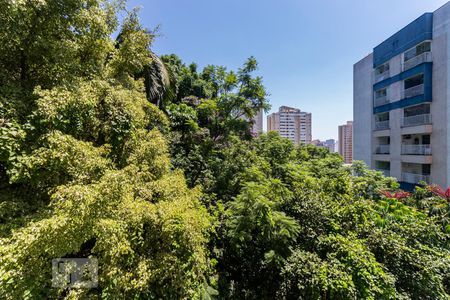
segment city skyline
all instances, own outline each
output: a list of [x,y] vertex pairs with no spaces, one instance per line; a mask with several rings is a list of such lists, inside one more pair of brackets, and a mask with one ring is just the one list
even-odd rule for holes
[[[145,26],[151,29],[160,25],[159,36],[155,39],[152,49],[158,54],[177,53],[186,63],[195,62],[201,68],[209,64],[225,65],[230,69],[236,69],[250,56],[255,56],[259,63],[259,72],[270,94],[271,109],[268,114],[274,112],[282,105],[298,107],[315,115],[312,133],[314,139],[337,139],[338,125],[352,119],[352,65],[388,36],[397,31],[421,14],[434,11],[447,1],[441,0],[419,1],[404,0],[394,2],[386,0],[374,2],[351,0],[335,2],[322,0],[313,2],[299,1],[274,2],[269,0],[257,1],[239,1],[213,2],[202,0],[183,2],[152,0],[147,1],[133,0],[128,3],[129,8],[142,6],[140,14]],[[391,7],[381,14],[375,13],[380,7]],[[210,14],[219,10],[221,14]],[[267,113],[263,119],[265,124]],[[268,14],[274,18],[267,18]]]

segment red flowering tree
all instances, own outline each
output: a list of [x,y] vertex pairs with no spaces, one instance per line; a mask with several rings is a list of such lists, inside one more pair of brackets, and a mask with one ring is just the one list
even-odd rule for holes
[[448,200],[446,201],[450,201],[450,187],[449,187],[444,191],[440,186],[436,185],[432,185],[428,187],[429,191],[430,191],[434,194],[442,198]]
[[403,191],[398,191],[394,193],[393,193],[389,191],[381,191],[380,194],[387,198],[395,199],[399,200],[410,197],[411,195],[411,193]]

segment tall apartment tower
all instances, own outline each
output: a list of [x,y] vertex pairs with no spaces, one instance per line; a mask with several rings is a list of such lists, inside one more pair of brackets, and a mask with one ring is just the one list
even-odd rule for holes
[[261,109],[260,110],[252,120],[253,124],[251,131],[252,135],[255,136],[259,136],[263,131],[263,117],[264,111],[265,110]]
[[437,184],[446,187],[450,185],[450,22],[450,1],[433,13],[426,13],[374,48],[372,53],[354,65],[354,160],[364,160],[371,168],[380,170],[398,179],[404,188],[411,188],[421,181]]
[[343,157],[344,161],[344,162],[349,164],[352,163],[353,159],[353,122],[351,121],[347,121],[347,123],[338,127],[338,137],[339,145],[338,150],[339,154]]
[[311,113],[303,112],[299,109],[289,107],[285,106],[281,106],[278,112],[270,114],[267,118],[267,131],[275,131],[279,132],[280,136],[284,137],[289,139],[296,144],[310,144],[312,140],[312,132],[311,128],[312,124],[312,117]]

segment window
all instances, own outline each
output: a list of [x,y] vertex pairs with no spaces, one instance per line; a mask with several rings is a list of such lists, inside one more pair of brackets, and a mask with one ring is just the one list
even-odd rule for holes
[[431,165],[429,164],[423,164],[422,167],[422,174],[425,175],[430,175],[431,173]]
[[378,122],[387,121],[389,121],[389,112],[385,112],[385,113],[376,114],[375,116],[375,120]]
[[376,169],[381,170],[390,170],[390,162],[384,161],[377,161],[375,162],[376,164]]
[[422,74],[420,74],[413,77],[409,78],[404,81],[404,88],[407,89],[420,85],[424,83],[424,75]]
[[430,114],[430,104],[422,104],[420,105],[419,105],[408,107],[404,109],[404,117],[417,116],[417,115]]
[[376,99],[384,97],[388,96],[387,95],[387,89],[385,88],[383,89],[377,90],[375,93],[375,97]]
[[385,63],[385,64],[378,66],[375,70],[375,75],[383,74],[384,73],[388,71],[389,71],[389,63]]
[[404,53],[404,62],[405,62],[417,56],[426,52],[430,52],[431,50],[431,43],[430,41],[426,41],[426,42],[421,43],[413,48],[409,50]]

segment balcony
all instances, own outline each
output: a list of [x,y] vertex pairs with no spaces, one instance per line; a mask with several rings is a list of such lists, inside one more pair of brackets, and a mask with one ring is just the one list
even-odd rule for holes
[[376,147],[375,154],[389,154],[390,152],[390,145],[379,145]]
[[404,117],[402,120],[402,127],[411,126],[426,125],[431,124],[431,114],[421,114],[419,115]]
[[405,71],[414,67],[420,64],[427,62],[431,62],[432,60],[432,56],[431,52],[425,52],[403,63],[403,71]]
[[384,105],[389,103],[388,97],[385,95],[386,96],[379,97],[374,99],[374,106],[376,107]]
[[431,149],[431,145],[427,144],[424,144],[420,145],[402,145],[402,155],[430,155],[432,154]]
[[375,130],[385,130],[390,128],[389,125],[389,120],[384,120],[386,121],[375,121]]
[[390,77],[390,73],[389,69],[381,73],[377,73],[375,69],[374,76],[375,80],[375,84],[376,83],[380,82]]
[[403,93],[403,97],[401,98],[409,98],[424,94],[424,84],[420,84],[415,86],[404,90]]
[[402,174],[402,181],[405,182],[413,184],[417,184],[422,181],[424,181],[429,184],[430,184],[430,176],[428,175],[412,173],[408,173],[404,172]]

